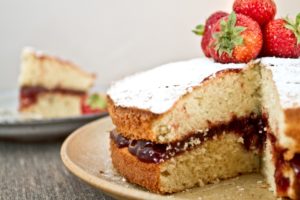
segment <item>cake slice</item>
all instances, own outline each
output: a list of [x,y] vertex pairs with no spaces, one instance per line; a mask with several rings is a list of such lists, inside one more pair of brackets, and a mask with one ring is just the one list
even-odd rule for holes
[[50,56],[38,51],[29,48],[25,48],[22,54],[21,74],[19,78],[20,96],[20,102],[19,109],[22,114],[32,114],[48,118],[57,117],[64,117],[82,115],[82,100],[93,85],[95,79],[95,75],[82,71],[79,67],[72,63],[53,56]]
[[[117,130],[111,131],[111,153],[113,165],[129,182],[138,184],[152,191],[160,193],[171,193],[232,177],[245,173],[261,171],[260,163],[263,157],[263,171],[276,194],[281,197],[300,198],[298,181],[299,177],[298,171],[299,135],[298,116],[300,100],[299,78],[300,73],[296,70],[295,75],[287,80],[280,78],[283,72],[288,75],[291,67],[300,66],[299,58],[293,60],[287,59],[266,58],[246,64],[219,64],[207,59],[201,59],[165,65],[146,72],[129,77],[114,84],[108,92],[108,109]],[[294,85],[289,91],[281,89],[281,85]],[[277,163],[287,163],[287,170]],[[289,108],[285,107],[285,100],[292,104]],[[281,182],[287,182],[284,190]]]
[[268,120],[268,126],[266,147],[263,160],[264,162],[262,171],[265,175],[272,189],[278,196],[285,197],[289,197],[293,199],[300,199],[300,59],[266,58],[262,58],[261,63],[263,66],[261,70],[262,74],[262,84],[261,88],[262,96],[262,113]]

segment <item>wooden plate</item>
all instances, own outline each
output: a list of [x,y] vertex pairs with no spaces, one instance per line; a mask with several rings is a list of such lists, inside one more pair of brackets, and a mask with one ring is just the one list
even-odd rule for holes
[[61,150],[61,156],[64,164],[73,174],[89,184],[101,190],[107,194],[117,199],[138,199],[161,200],[165,199],[176,200],[190,199],[199,200],[214,200],[225,199],[236,200],[240,199],[247,200],[259,199],[268,200],[274,200],[273,194],[269,190],[263,178],[260,174],[252,174],[240,176],[229,180],[222,181],[218,183],[205,186],[201,188],[196,188],[170,195],[159,195],[151,193],[138,186],[129,183],[114,170],[111,163],[109,147],[109,130],[114,129],[109,116],[91,123],[77,130],[65,140]]

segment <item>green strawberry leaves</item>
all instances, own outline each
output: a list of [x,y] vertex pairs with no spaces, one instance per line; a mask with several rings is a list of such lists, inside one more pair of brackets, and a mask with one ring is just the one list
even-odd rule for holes
[[204,25],[200,24],[201,25],[197,25],[194,30],[191,31],[194,32],[196,35],[203,36],[205,28]]
[[296,18],[295,22],[289,18],[287,17],[284,19],[286,23],[285,25],[285,29],[286,28],[292,31],[295,35],[297,39],[297,45],[300,44],[300,12],[296,17]]
[[87,100],[87,104],[93,109],[105,109],[107,105],[105,98],[104,98],[98,94],[93,94],[89,96]]
[[235,12],[232,12],[228,17],[227,21],[224,20],[226,19],[221,19],[220,23],[221,29],[221,31],[214,34],[213,33],[213,37],[216,41],[212,44],[215,49],[218,53],[220,55],[224,54],[222,53],[227,53],[231,58],[232,56],[233,50],[235,47],[243,44],[243,38],[241,35],[242,32],[246,30],[246,27],[240,26],[236,26],[237,17],[236,16]]

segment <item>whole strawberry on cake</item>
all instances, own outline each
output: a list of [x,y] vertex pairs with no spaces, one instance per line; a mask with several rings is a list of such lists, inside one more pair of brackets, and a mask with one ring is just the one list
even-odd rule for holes
[[[205,55],[212,58],[202,58],[163,65],[148,71],[136,74],[114,83],[108,91],[108,107],[109,113],[116,128],[110,132],[110,142],[112,162],[117,171],[130,182],[144,187],[153,192],[165,194],[172,193],[234,177],[247,173],[258,172],[263,174],[275,196],[300,200],[300,62],[298,50],[299,40],[299,17],[294,21],[289,19],[281,20],[274,19],[276,12],[276,6],[273,0],[236,0],[233,7],[234,11],[229,15],[224,12],[216,12],[207,19],[209,25],[197,26],[194,32],[198,35],[203,35],[201,45]],[[279,45],[288,44],[289,54],[283,54],[281,48],[273,44],[272,37],[275,33]],[[263,53],[269,57],[258,58]]]

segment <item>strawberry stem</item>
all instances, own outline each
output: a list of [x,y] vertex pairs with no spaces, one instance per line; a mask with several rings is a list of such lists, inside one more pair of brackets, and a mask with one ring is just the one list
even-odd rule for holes
[[106,107],[106,100],[98,94],[92,94],[92,95],[88,97],[87,102],[88,105],[93,109],[105,109]]
[[235,47],[243,44],[243,38],[241,34],[245,29],[246,31],[246,27],[240,26],[236,26],[237,17],[234,11],[228,17],[227,21],[224,20],[226,19],[222,19],[220,23],[221,28],[220,32],[214,33],[212,37],[216,39],[214,43],[212,44],[215,49],[218,53],[220,55],[224,54],[222,53],[227,53],[231,58],[232,56],[232,52]]
[[285,29],[286,28],[292,31],[297,39],[297,45],[300,44],[300,13],[298,13],[298,16],[297,14],[295,22],[289,18],[287,17],[284,19],[286,23],[285,25]]
[[205,28],[204,25],[200,24],[201,25],[197,25],[194,30],[191,31],[194,32],[196,35],[203,36]]

